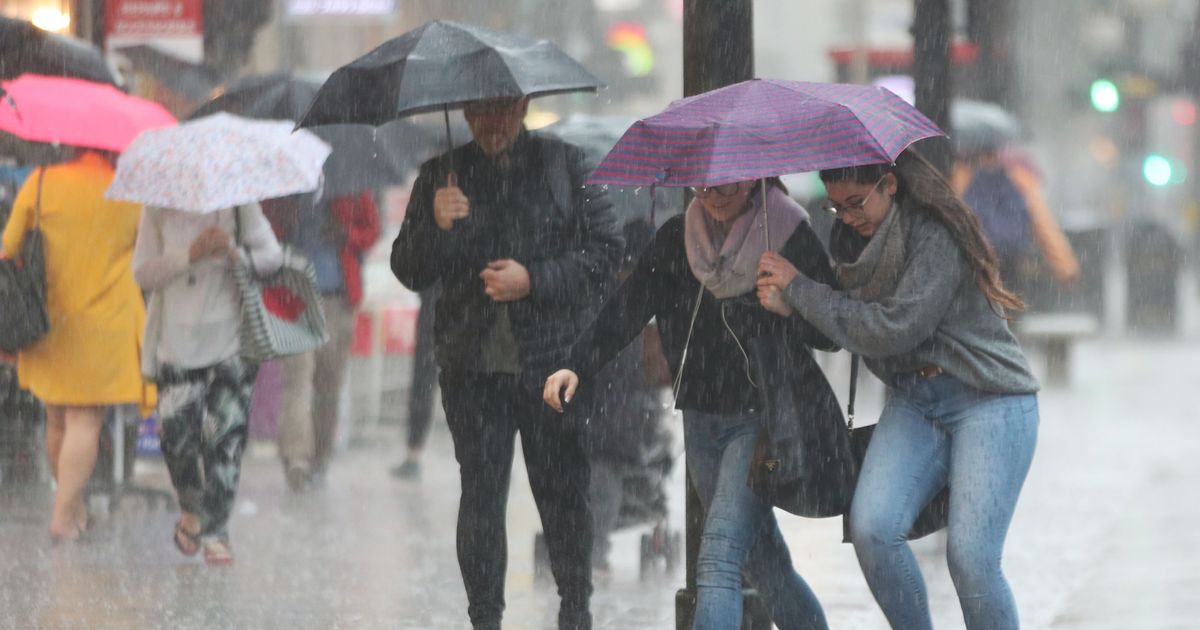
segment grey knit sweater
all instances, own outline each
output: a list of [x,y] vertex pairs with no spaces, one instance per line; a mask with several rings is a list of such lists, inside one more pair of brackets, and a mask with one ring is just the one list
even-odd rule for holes
[[921,212],[914,212],[907,232],[905,266],[892,296],[869,303],[798,274],[784,293],[797,312],[844,349],[862,355],[868,368],[887,384],[895,386],[897,376],[933,364],[978,390],[1003,394],[1035,393],[1039,388],[1020,347],[1005,321],[994,311],[976,285],[968,263],[948,230],[938,221]]

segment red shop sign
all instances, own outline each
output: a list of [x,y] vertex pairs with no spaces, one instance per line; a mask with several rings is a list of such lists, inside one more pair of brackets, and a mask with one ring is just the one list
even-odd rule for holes
[[178,37],[203,35],[202,16],[202,0],[106,0],[106,31],[109,38]]

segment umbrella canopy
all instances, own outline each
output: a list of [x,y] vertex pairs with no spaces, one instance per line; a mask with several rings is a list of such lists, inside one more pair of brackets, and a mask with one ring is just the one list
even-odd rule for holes
[[677,101],[663,112],[634,124],[590,176],[589,183],[621,185],[707,186],[808,171],[892,161],[914,141],[944,134],[933,122],[891,92],[875,86],[780,81],[754,79]]
[[26,74],[15,80],[0,82],[3,97],[0,103],[0,129],[26,141],[83,147],[120,152],[143,130],[176,124],[175,119],[166,109],[154,102],[125,94],[111,85],[75,79]]
[[137,138],[119,159],[114,180],[105,195],[110,198],[201,213],[318,189],[321,180],[322,164],[331,152],[328,145],[306,130],[292,133],[293,125],[290,121],[250,120],[223,113],[219,113],[172,127],[148,131]]
[[76,78],[105,83],[118,84],[118,80],[99,48],[81,39],[46,32],[27,21],[0,16],[0,79],[10,79],[28,73]]
[[952,101],[950,111],[951,125],[953,129],[952,138],[956,153],[969,153],[997,150],[1020,138],[1022,134],[1022,127],[1012,114],[1000,106],[993,103],[963,98],[957,98]]
[[343,123],[383,124],[406,115],[443,109],[482,99],[541,95],[597,89],[602,83],[581,65],[547,40],[535,40],[455,22],[433,21],[383,44],[374,50],[334,72],[321,88],[310,108],[298,124],[302,127]]
[[[581,148],[591,163],[599,163],[614,146],[624,132],[636,119],[623,116],[596,116],[576,114],[542,129],[546,133],[552,134]],[[624,223],[646,219],[647,195],[632,187],[612,187],[608,192],[618,218]],[[658,189],[654,191],[656,208],[666,208],[670,212],[656,213],[656,221],[660,224],[682,208],[683,204],[682,193],[676,190]]]
[[[312,128],[312,132],[331,145],[333,152],[324,165],[325,180],[324,194],[331,197],[404,182],[411,171],[435,153],[436,139],[415,125],[404,121],[395,121],[377,129],[366,125],[329,125]],[[320,88],[320,84],[283,74],[246,76],[222,88],[213,98],[196,109],[188,118],[193,119],[222,111],[249,118],[297,121],[301,118]]]
[[194,102],[205,99],[219,82],[215,72],[203,65],[189,62],[164,52],[146,43],[116,48],[115,53],[126,60],[130,70],[150,75],[160,84]]

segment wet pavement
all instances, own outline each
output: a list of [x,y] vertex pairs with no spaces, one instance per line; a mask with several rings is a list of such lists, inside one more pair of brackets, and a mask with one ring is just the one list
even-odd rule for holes
[[[48,538],[49,491],[46,487],[0,495],[0,629],[65,628],[357,628],[467,629],[464,596],[453,549],[458,477],[444,423],[435,426],[420,482],[396,482],[386,471],[402,457],[403,443],[396,427],[377,426],[341,453],[324,488],[301,496],[288,493],[271,444],[256,444],[248,454],[232,532],[237,561],[232,568],[209,569],[197,558],[182,558],[170,543],[175,512],[132,494],[101,515],[85,543],[51,547]],[[1194,499],[1200,471],[1195,372],[1200,363],[1200,340],[1096,340],[1077,345],[1074,378],[1069,388],[1045,390],[1041,397],[1041,435],[1035,460],[1010,536],[1005,561],[1026,628],[1084,629],[1193,629],[1200,618],[1200,507]],[[850,547],[841,543],[840,519],[815,521],[780,515],[797,566],[824,603],[832,629],[887,628],[865,586]],[[683,575],[659,569],[639,579],[639,543],[644,526],[615,534],[612,578],[598,587],[593,606],[597,628],[674,628],[673,599]],[[557,603],[553,588],[534,579],[533,546],[538,520],[523,472],[518,464],[509,506],[508,629],[552,629]],[[963,627],[936,534],[916,544],[928,580],[937,628]],[[139,486],[164,489],[169,486],[160,461],[139,460],[133,481]],[[670,486],[672,528],[682,529],[681,465]],[[879,390],[867,386],[859,415],[867,419],[878,413]],[[830,369],[833,382],[844,383],[844,362],[834,360]]]

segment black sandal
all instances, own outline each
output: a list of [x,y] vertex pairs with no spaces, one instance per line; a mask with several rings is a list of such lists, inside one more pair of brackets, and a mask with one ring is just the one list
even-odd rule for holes
[[194,556],[200,551],[201,545],[199,534],[190,532],[184,527],[181,519],[176,524],[173,537],[174,546],[185,556]]

